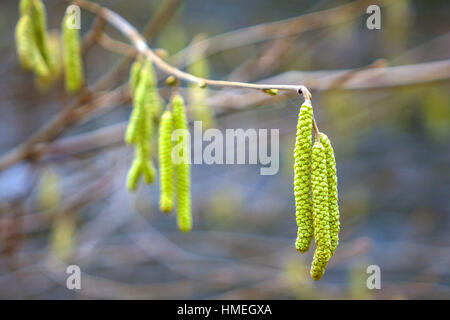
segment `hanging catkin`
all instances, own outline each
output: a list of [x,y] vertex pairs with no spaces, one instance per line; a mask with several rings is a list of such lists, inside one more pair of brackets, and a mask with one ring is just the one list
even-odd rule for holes
[[27,69],[33,69],[38,76],[47,77],[49,73],[49,70],[36,44],[34,36],[33,26],[29,15],[23,15],[20,19],[17,25],[15,33],[17,48],[18,55],[24,68]]
[[316,246],[310,273],[312,278],[315,280],[319,280],[324,274],[327,264],[331,256],[330,222],[329,216],[328,193],[327,163],[325,149],[320,141],[316,140],[312,149],[311,162],[311,179],[313,210],[314,235]]
[[152,64],[147,60],[145,64],[144,63],[145,72],[148,72],[149,80],[147,89],[148,93],[147,100],[147,104],[149,108],[152,119],[159,119],[162,109],[161,99],[158,92],[157,87],[157,78]]
[[34,25],[36,40],[37,44],[42,55],[47,64],[49,64],[49,51],[47,37],[47,20],[45,7],[41,0],[32,0],[32,4],[30,12],[30,16]]
[[172,159],[172,142],[171,138],[173,130],[173,117],[171,112],[168,110],[163,113],[161,118],[159,134],[159,155],[160,177],[160,210],[164,212],[169,212],[173,210],[174,186],[173,175],[174,171]]
[[[206,129],[214,127],[215,123],[213,112],[207,102],[208,98],[208,88],[201,88],[196,84],[191,84],[189,89],[190,107],[189,109],[192,119],[202,122],[203,128]],[[189,67],[189,72],[198,77],[205,78],[209,78],[210,73],[209,70],[209,63],[207,59],[203,57]]]
[[331,248],[331,255],[333,255],[339,243],[339,230],[340,230],[338,198],[337,180],[336,167],[336,163],[333,148],[329,139],[324,133],[320,133],[320,140],[325,150],[327,166],[328,195],[329,211],[330,226]]
[[190,151],[188,148],[189,145],[188,140],[188,129],[184,99],[178,94],[174,96],[172,101],[174,130],[181,129],[182,136],[178,143],[182,145],[181,152],[181,163],[175,164],[177,200],[177,218],[179,229],[186,232],[191,230],[192,226],[191,205],[190,180],[190,168],[189,157]]
[[152,106],[149,102],[149,89],[152,85],[152,74],[149,67],[151,63],[147,60],[144,61],[138,60],[132,66],[130,74],[130,84],[133,94],[133,109],[125,135],[125,140],[127,144],[133,144],[135,147],[135,157],[127,177],[127,187],[131,192],[136,190],[141,176],[143,176],[145,182],[149,184],[153,182],[156,176],[156,172],[151,157],[150,145],[153,132],[153,117]]
[[63,47],[65,71],[65,80],[66,90],[70,92],[77,92],[82,86],[84,82],[83,65],[81,51],[80,37],[79,30],[73,26],[71,22],[74,17],[75,13],[69,13],[67,12],[63,20],[62,26],[63,36]]
[[310,175],[311,156],[312,134],[313,109],[310,100],[306,100],[300,109],[299,113],[297,129],[296,142],[294,152],[294,188],[296,207],[296,220],[298,228],[298,233],[296,241],[296,249],[303,253],[309,250],[310,245],[313,234],[312,205],[311,200]]

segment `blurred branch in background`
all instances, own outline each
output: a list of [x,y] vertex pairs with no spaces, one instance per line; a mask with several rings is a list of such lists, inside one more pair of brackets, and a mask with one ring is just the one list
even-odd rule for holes
[[[0,223],[1,255],[0,296],[24,298],[235,298],[441,298],[450,296],[449,271],[448,204],[443,173],[448,166],[449,148],[442,143],[448,141],[448,81],[450,77],[450,58],[448,54],[448,24],[436,15],[449,9],[426,12],[423,5],[406,1],[391,12],[390,24],[410,19],[395,36],[399,43],[393,45],[386,35],[391,29],[368,35],[363,29],[365,10],[369,4],[379,4],[386,13],[396,1],[357,1],[283,20],[255,25],[222,33],[227,28],[215,26],[200,9],[209,4],[166,0],[147,23],[146,4],[131,1],[125,5],[135,10],[131,13],[124,10],[123,16],[144,20],[141,35],[156,48],[160,45],[161,31],[171,22],[176,31],[194,37],[195,26],[216,35],[190,44],[170,57],[164,48],[153,50],[160,60],[182,70],[200,59],[208,58],[216,78],[271,84],[304,85],[313,91],[315,109],[322,125],[336,137],[343,218],[342,242],[323,281],[314,284],[307,275],[310,256],[298,256],[293,246],[294,223],[291,194],[292,140],[299,98],[295,91],[273,96],[240,88],[209,90],[207,103],[214,109],[219,128],[238,127],[279,128],[281,137],[280,174],[269,178],[255,175],[251,166],[195,167],[193,174],[196,228],[187,236],[170,228],[172,217],[159,217],[154,190],[145,188],[133,196],[125,192],[123,180],[129,161],[123,138],[131,96],[127,83],[128,68],[140,50],[117,35],[102,14],[94,16],[90,30],[85,33],[83,49],[89,68],[96,69],[97,80],[76,97],[59,100],[50,120],[32,135],[13,137],[18,146],[0,156]],[[9,112],[15,104],[12,124],[41,123],[29,112],[51,104],[36,93],[27,103],[13,95],[0,97],[2,108]],[[65,267],[73,262],[83,269],[82,291],[73,293],[65,288]],[[365,288],[366,268],[370,264],[380,265],[383,273],[383,290],[375,292]],[[1,83],[1,92],[11,92],[30,83],[16,69],[3,71],[8,80]],[[265,12],[282,11],[285,3],[269,10],[266,2],[260,1],[249,12],[241,2],[238,8],[250,23]],[[59,201],[52,205],[39,204],[43,186],[54,185]],[[419,17],[412,31],[411,7]],[[234,16],[219,8],[221,21]],[[169,98],[170,88],[160,88],[161,97]],[[122,8],[118,2],[107,4],[122,14]],[[183,10],[196,14],[193,22],[185,17]],[[300,71],[298,60],[308,63],[306,71]],[[48,170],[53,170],[53,179],[43,178]],[[237,51],[238,60],[225,56]],[[107,61],[107,68],[101,70],[100,61]],[[179,8],[183,14],[171,21]],[[428,55],[441,57],[432,62]],[[10,119],[5,112],[5,127]],[[332,69],[327,62],[332,56]],[[179,88],[183,94],[190,89]]]

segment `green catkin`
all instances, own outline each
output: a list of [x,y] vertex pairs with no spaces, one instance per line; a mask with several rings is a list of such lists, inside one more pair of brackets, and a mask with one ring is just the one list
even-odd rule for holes
[[73,19],[73,14],[66,13],[62,23],[63,37],[63,50],[65,70],[65,80],[66,90],[72,93],[76,92],[83,86],[84,82],[83,64],[82,60],[80,38],[79,30],[75,28],[71,28],[70,23],[70,19]]
[[339,220],[340,214],[339,215],[338,197],[337,178],[336,167],[336,163],[333,148],[329,139],[326,134],[320,133],[320,140],[325,149],[327,165],[328,196],[329,210],[330,227],[331,247],[331,255],[333,256],[336,249],[339,243],[339,236],[340,224]]
[[147,86],[147,103],[149,111],[151,115],[152,119],[158,119],[162,110],[161,101],[157,88],[157,81],[156,74],[153,67],[152,63],[148,60],[146,60],[143,66],[143,70],[147,75],[149,79]]
[[30,16],[33,32],[33,36],[38,49],[43,57],[44,61],[48,64],[50,51],[47,40],[47,20],[45,7],[41,0],[20,0],[20,12],[22,17],[26,15]]
[[331,256],[330,222],[329,216],[328,191],[327,162],[325,149],[320,141],[316,140],[312,149],[311,162],[311,183],[313,207],[314,236],[317,249],[314,254],[313,260],[310,272],[311,276],[314,280],[320,280],[325,272],[326,267]]
[[192,230],[191,196],[190,185],[190,173],[189,154],[187,136],[188,129],[185,105],[183,98],[178,94],[174,96],[172,101],[174,130],[182,129],[185,134],[181,137],[182,149],[182,159],[181,163],[175,165],[177,198],[177,218],[179,229],[185,232]]
[[149,95],[150,89],[155,81],[155,77],[151,68],[151,64],[148,60],[144,61],[138,60],[133,64],[130,74],[130,84],[133,94],[133,109],[125,135],[125,140],[127,144],[133,144],[135,147],[135,158],[128,174],[127,181],[127,188],[131,191],[136,191],[140,177],[143,176],[145,183],[150,184],[155,180],[156,174],[156,170],[151,159],[151,149],[150,144],[154,129],[153,118],[153,113],[151,103],[149,103]]
[[301,107],[299,113],[297,129],[296,142],[294,152],[294,189],[296,208],[296,220],[298,228],[298,233],[295,245],[297,250],[302,253],[308,252],[313,234],[312,205],[311,198],[310,175],[312,132],[313,110],[309,99]]
[[137,188],[139,181],[141,173],[141,159],[137,157],[133,160],[133,162],[128,172],[126,186],[129,191],[135,191]]
[[[212,110],[207,103],[208,95],[208,89],[204,88],[199,88],[198,84],[192,84],[189,89],[190,107],[190,113],[191,117],[195,120],[202,121],[203,128],[207,129],[215,126],[214,115]],[[192,74],[198,77],[205,78],[209,78],[210,74],[209,67],[209,63],[206,58],[202,58],[190,66],[189,71]]]
[[38,76],[47,77],[49,73],[49,70],[44,60],[35,43],[32,23],[29,15],[23,15],[20,19],[17,25],[15,34],[17,47],[17,52],[22,64],[25,69],[33,69]]
[[139,82],[141,69],[142,69],[142,61],[140,60],[136,60],[131,67],[130,72],[130,79],[129,83],[132,93],[134,94]]
[[[126,132],[125,136],[125,140],[127,144],[131,144],[136,143],[136,137],[140,134],[144,133],[142,129],[142,124],[147,123],[144,121],[146,114],[146,105],[148,81],[149,81],[148,75],[146,73],[142,72],[140,76],[133,95],[133,110],[131,114],[128,126]],[[132,70],[131,77],[136,77]]]
[[173,130],[173,117],[171,112],[168,110],[163,113],[160,121],[159,138],[158,140],[159,144],[159,154],[160,176],[160,210],[164,212],[169,212],[173,210],[174,188],[173,175],[174,171],[172,159],[172,142],[171,137]]
[[19,5],[20,9],[21,16],[27,15],[28,14],[31,7],[32,0],[21,0]]
[[50,63],[50,56],[48,44],[47,33],[47,20],[45,7],[41,0],[32,0],[28,10],[33,23],[33,27],[35,35],[36,43],[45,61],[48,66]]

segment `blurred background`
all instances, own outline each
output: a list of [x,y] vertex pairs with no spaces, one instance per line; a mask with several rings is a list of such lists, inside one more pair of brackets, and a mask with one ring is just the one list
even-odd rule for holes
[[[450,5],[447,1],[381,1],[381,30],[369,30],[366,26],[366,7],[378,1],[354,1],[351,8],[348,1],[256,1],[174,1],[106,0],[97,2],[119,13],[140,30],[159,14],[161,22],[149,43],[154,48],[163,48],[166,60],[182,68],[189,68],[190,60],[199,57],[211,78],[254,82],[269,78],[266,82],[306,84],[312,90],[315,115],[320,129],[329,136],[335,149],[338,173],[341,219],[340,244],[321,281],[315,282],[308,276],[313,250],[301,256],[294,248],[296,231],[293,189],[293,152],[298,110],[303,97],[287,95],[272,97],[263,93],[231,89],[208,89],[208,106],[217,113],[215,126],[222,131],[228,128],[257,128],[280,129],[280,172],[275,176],[261,176],[259,165],[192,165],[192,181],[194,228],[187,235],[177,229],[175,214],[165,215],[158,210],[159,186],[141,184],[137,193],[131,194],[125,189],[125,178],[134,152],[122,142],[123,127],[130,112],[130,98],[118,99],[33,145],[26,161],[13,161],[0,171],[0,299],[404,299],[450,299],[450,107],[449,103]],[[0,1],[0,159],[4,157],[78,99],[65,95],[62,80],[49,89],[37,89],[32,75],[21,68],[15,53],[14,31],[18,18],[17,1]],[[88,85],[93,86],[103,76],[122,65],[123,56],[106,48],[105,44],[86,49],[85,66]],[[49,28],[59,30],[67,1],[45,0]],[[81,267],[81,290],[67,290],[66,285],[66,267],[72,263]],[[246,27],[292,18],[294,23],[275,32],[248,32]],[[381,270],[381,290],[368,290],[366,267],[377,264]],[[101,91],[101,94],[127,83],[127,68]],[[85,36],[96,22],[93,15],[82,10],[82,32]],[[371,73],[398,66],[405,68],[381,79],[370,77]],[[416,65],[445,61],[441,69],[414,69]],[[105,31],[111,38],[127,42],[116,30],[107,25]],[[200,50],[192,44],[215,36],[219,37]],[[334,8],[341,8],[327,16],[311,17],[310,13],[324,12]],[[161,83],[161,95],[167,102],[168,94]]]

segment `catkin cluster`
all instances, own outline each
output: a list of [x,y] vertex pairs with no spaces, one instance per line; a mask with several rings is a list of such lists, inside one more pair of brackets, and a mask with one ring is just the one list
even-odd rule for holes
[[319,280],[325,272],[328,262],[334,254],[338,244],[338,238],[340,226],[339,219],[338,197],[336,167],[334,152],[329,139],[325,134],[321,133],[317,136],[314,144],[311,149],[312,141],[313,111],[310,100],[306,100],[300,109],[297,130],[296,144],[294,151],[294,191],[296,206],[296,216],[298,231],[296,242],[296,249],[303,253],[308,251],[313,234],[316,246],[310,273],[313,280]]
[[[190,179],[190,150],[189,135],[185,104],[183,98],[177,94],[173,98],[171,103],[173,114],[170,110],[165,111],[161,119],[159,135],[160,180],[161,190],[160,205],[161,211],[168,212],[173,209],[174,197],[174,191],[176,191],[177,201],[177,220],[179,229],[186,232],[191,230],[192,226]],[[178,138],[175,145],[172,142],[172,135],[175,134]]]
[[36,80],[38,85],[43,88],[51,83],[58,77],[60,69],[60,58],[59,41],[58,37],[50,36],[47,30],[47,21],[45,7],[41,0],[20,0],[20,18],[17,24],[15,32],[15,37],[18,57],[24,69],[33,71],[36,76]]
[[136,191],[140,177],[143,176],[145,183],[150,184],[155,180],[156,173],[151,156],[151,141],[154,129],[154,120],[158,113],[160,108],[160,102],[156,86],[156,77],[150,61],[146,60],[138,60],[133,65],[131,69],[130,80],[130,85],[133,95],[133,108],[127,128],[125,136],[125,140],[127,144],[135,145],[135,156],[127,177],[127,188],[131,191]]

